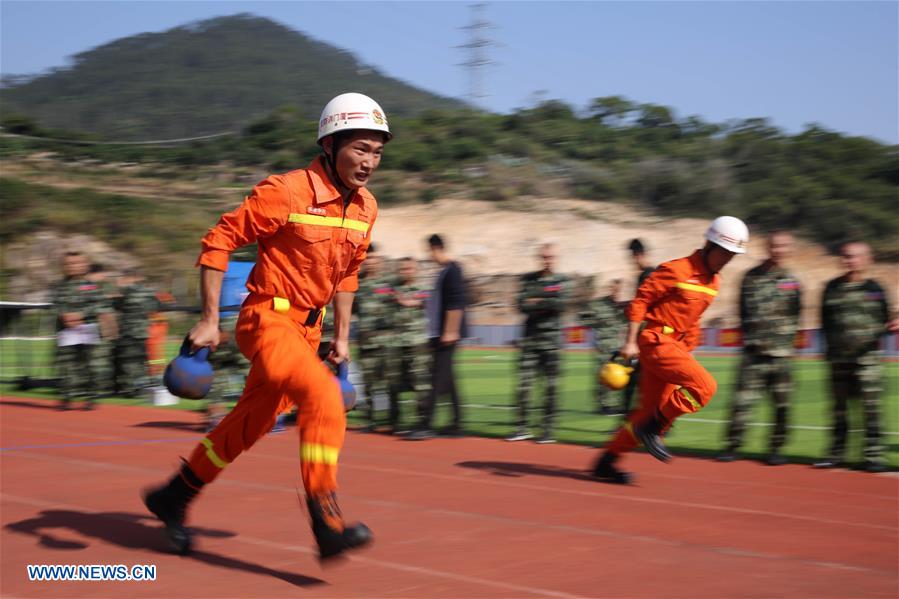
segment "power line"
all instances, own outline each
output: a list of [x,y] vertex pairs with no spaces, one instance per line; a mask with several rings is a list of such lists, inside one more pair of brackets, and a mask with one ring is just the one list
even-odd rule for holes
[[235,135],[235,132],[222,132],[206,135],[193,137],[161,140],[131,141],[103,141],[63,139],[33,136],[19,134],[5,133],[0,133],[0,137],[9,137],[26,139],[47,142],[80,145],[159,145],[174,144],[205,140],[226,136]]

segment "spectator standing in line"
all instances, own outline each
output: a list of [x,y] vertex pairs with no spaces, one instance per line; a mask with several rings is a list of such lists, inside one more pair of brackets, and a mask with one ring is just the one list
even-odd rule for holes
[[781,465],[787,462],[780,452],[786,440],[789,401],[792,390],[792,362],[801,306],[801,292],[799,279],[784,266],[793,251],[794,237],[788,232],[775,232],[768,236],[768,258],[746,273],[742,281],[740,293],[740,314],[743,342],[743,356],[739,367],[737,390],[733,397],[726,449],[717,459],[724,462],[734,461],[741,446],[746,425],[752,407],[766,393],[770,392],[775,406],[775,422],[770,441],[766,464]]
[[116,395],[124,397],[138,397],[141,391],[150,386],[148,371],[147,340],[149,336],[150,314],[161,310],[161,304],[154,290],[144,284],[144,276],[136,269],[127,269],[118,280],[119,292],[113,303],[117,314],[118,334],[114,346],[114,391]]
[[562,344],[562,318],[570,289],[569,279],[555,270],[559,252],[554,244],[547,243],[540,246],[538,255],[542,269],[523,275],[517,303],[519,309],[525,316],[524,332],[520,343],[519,378],[517,393],[517,430],[505,439],[509,441],[518,441],[534,438],[529,429],[528,401],[535,380],[542,376],[545,382],[545,400],[542,433],[537,443],[555,443],[554,430],[556,415],[557,392]]
[[451,258],[440,235],[434,234],[427,240],[432,260],[441,267],[425,306],[428,323],[428,334],[432,360],[430,392],[422,408],[418,425],[405,439],[410,440],[424,440],[433,438],[436,434],[432,427],[435,407],[439,396],[449,394],[451,401],[454,421],[444,433],[448,436],[455,437],[462,435],[463,427],[460,399],[454,374],[454,359],[457,346],[466,333],[465,328],[466,289],[461,266]]
[[416,413],[420,413],[429,396],[430,388],[430,353],[428,349],[428,324],[424,308],[429,293],[428,289],[417,281],[418,265],[414,258],[407,257],[400,260],[398,272],[399,276],[393,288],[393,312],[394,328],[391,340],[389,367],[390,426],[392,434],[398,434],[400,426],[400,393],[404,391],[413,391],[415,395]]
[[60,410],[70,409],[72,400],[84,400],[84,410],[93,409],[97,394],[95,370],[91,368],[92,349],[99,343],[98,316],[106,307],[107,301],[102,295],[97,285],[87,280],[88,263],[84,255],[77,251],[68,251],[63,258],[63,269],[65,277],[53,290],[51,299],[57,313],[57,344],[56,363],[61,395]]
[[622,284],[622,279],[613,279],[609,285],[608,295],[593,299],[587,304],[587,308],[579,314],[579,323],[591,328],[594,335],[594,346],[596,354],[596,367],[593,379],[596,412],[603,415],[616,415],[620,413],[618,408],[612,405],[613,394],[618,393],[600,384],[599,379],[599,373],[605,363],[610,357],[611,353],[620,347],[627,324],[622,305],[618,300],[621,292]]
[[850,242],[842,245],[840,255],[845,271],[843,275],[828,282],[822,296],[822,328],[827,346],[827,358],[830,365],[833,400],[833,435],[830,450],[826,457],[814,464],[819,468],[831,468],[844,464],[848,425],[848,401],[860,399],[863,407],[865,435],[863,468],[869,472],[883,472],[886,467],[880,429],[880,399],[883,381],[880,346],[881,339],[886,332],[899,333],[899,318],[891,316],[883,286],[866,276],[872,262],[871,248],[865,242]]
[[112,394],[115,384],[115,359],[113,353],[115,341],[119,334],[117,317],[113,305],[118,291],[110,280],[109,273],[103,264],[93,262],[90,266],[85,279],[96,286],[102,300],[102,305],[97,314],[97,325],[99,333],[98,343],[91,350],[90,367],[93,371],[94,383],[98,396],[108,396]]
[[389,354],[391,350],[393,333],[392,328],[395,309],[391,277],[384,271],[382,258],[373,244],[369,247],[367,260],[362,267],[354,309],[356,317],[359,362],[362,371],[366,398],[365,408],[368,421],[365,430],[372,432],[376,429],[377,417],[375,406],[375,396],[380,394],[386,397],[388,393]]

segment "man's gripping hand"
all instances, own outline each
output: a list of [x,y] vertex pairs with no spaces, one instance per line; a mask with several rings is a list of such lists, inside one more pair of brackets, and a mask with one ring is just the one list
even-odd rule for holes
[[218,322],[205,319],[198,322],[189,332],[188,337],[191,343],[191,351],[194,352],[203,347],[209,347],[211,351],[215,351],[220,343],[220,332]]
[[335,365],[345,361],[349,363],[350,359],[349,344],[347,339],[335,339],[331,341],[327,359],[331,363]]

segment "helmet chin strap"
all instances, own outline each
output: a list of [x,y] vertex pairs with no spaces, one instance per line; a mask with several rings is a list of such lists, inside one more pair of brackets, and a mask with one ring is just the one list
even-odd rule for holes
[[336,167],[336,156],[339,149],[338,147],[339,137],[337,134],[332,136],[331,150],[330,154],[325,152],[326,159],[331,171],[330,175],[341,188],[347,190],[351,190],[351,188],[342,180]]
[[707,244],[701,249],[703,262],[708,271],[713,274],[717,274],[717,271],[712,269],[708,261],[708,253],[711,248],[711,242],[707,242]]

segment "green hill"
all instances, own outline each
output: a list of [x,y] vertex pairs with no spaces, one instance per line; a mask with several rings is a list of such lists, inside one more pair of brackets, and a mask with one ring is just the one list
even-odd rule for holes
[[72,65],[29,80],[9,79],[0,93],[5,112],[22,113],[49,127],[93,133],[115,139],[175,138],[238,130],[252,120],[285,105],[297,108],[303,117],[316,118],[325,102],[336,94],[350,90],[370,94],[390,110],[391,116],[414,115],[426,109],[462,107],[461,102],[429,93],[389,77],[364,64],[348,52],[313,39],[270,20],[243,14],[198,22],[159,33],[147,33],[117,40],[74,56]]

